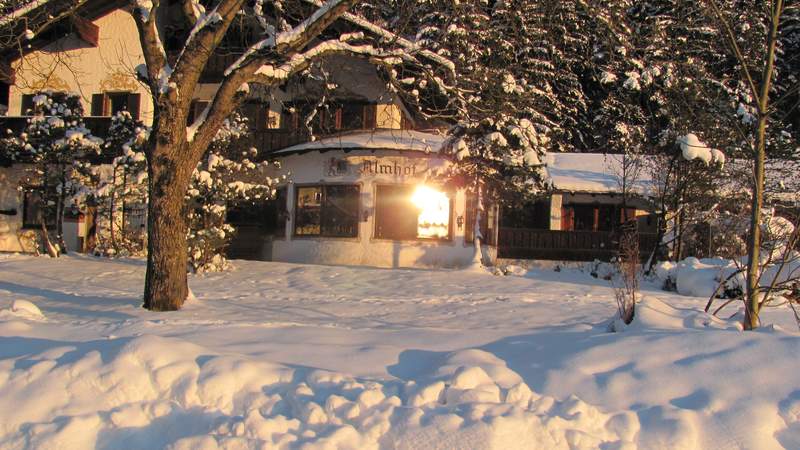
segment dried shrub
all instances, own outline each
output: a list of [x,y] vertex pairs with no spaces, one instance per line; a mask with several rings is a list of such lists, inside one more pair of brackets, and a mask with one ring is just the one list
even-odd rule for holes
[[639,289],[639,266],[640,262],[639,245],[639,236],[634,223],[627,223],[623,228],[620,236],[619,245],[619,252],[616,261],[618,272],[618,277],[613,281],[615,299],[618,307],[619,318],[626,324],[630,324],[633,320],[635,312],[635,304]]

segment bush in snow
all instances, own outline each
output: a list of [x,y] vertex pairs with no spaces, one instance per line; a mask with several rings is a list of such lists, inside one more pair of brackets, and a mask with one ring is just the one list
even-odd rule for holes
[[633,321],[637,297],[639,289],[639,236],[634,222],[629,222],[624,225],[620,238],[618,254],[616,261],[619,275],[613,282],[615,300],[618,308],[618,318],[627,325]]
[[257,152],[256,148],[243,148],[239,140],[248,132],[246,120],[235,114],[222,126],[206,155],[193,173],[187,196],[187,208],[189,221],[188,240],[189,263],[196,272],[215,271],[225,270],[227,263],[224,256],[225,249],[233,237],[235,230],[226,220],[227,209],[231,205],[243,205],[254,204],[275,196],[275,184],[279,180],[269,177],[268,169],[275,164],[268,162],[256,162]]
[[[655,266],[656,277],[682,295],[695,296],[709,298],[705,310],[716,314],[726,306],[743,299],[746,283],[745,275],[747,262],[746,251],[742,251],[734,258],[709,258],[699,259],[690,257],[677,263],[664,262]],[[797,226],[791,220],[769,212],[762,221],[763,238],[759,264],[758,281],[761,306],[789,305],[795,313],[795,317],[800,320],[797,311],[798,293],[800,293],[800,252],[797,247],[800,240]],[[710,309],[718,299],[725,299],[713,311]]]
[[[10,136],[3,142],[12,160],[31,164],[19,188],[27,194],[29,199],[34,202],[42,230],[42,237],[45,250],[54,257],[66,250],[63,240],[63,218],[68,209],[77,206],[76,199],[85,197],[85,189],[80,171],[86,156],[100,154],[102,140],[92,135],[85,125],[83,119],[83,109],[78,94],[44,91],[34,96],[32,115],[25,129],[17,136]],[[50,239],[50,230],[55,230],[55,243]]]
[[109,131],[109,136],[103,146],[105,150],[116,155],[110,166],[96,168],[101,174],[95,192],[97,230],[94,250],[96,254],[111,256],[142,256],[146,249],[146,232],[147,170],[143,147],[149,136],[149,128],[140,121],[135,119],[126,111],[119,111],[112,119]]

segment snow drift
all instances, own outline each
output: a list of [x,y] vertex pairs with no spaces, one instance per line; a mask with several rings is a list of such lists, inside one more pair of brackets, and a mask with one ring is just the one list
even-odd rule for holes
[[209,354],[208,350],[180,339],[145,336],[57,347],[4,361],[0,386],[0,410],[15,412],[3,418],[1,447],[8,448],[190,448],[194,449],[239,448],[441,448],[597,448],[605,444],[620,447],[630,445],[640,426],[634,413],[607,414],[573,396],[561,401],[533,392],[516,373],[491,354],[477,350],[453,353],[440,370],[440,380],[419,387],[413,382],[382,382],[356,379],[348,375],[318,370],[306,372],[248,358]]

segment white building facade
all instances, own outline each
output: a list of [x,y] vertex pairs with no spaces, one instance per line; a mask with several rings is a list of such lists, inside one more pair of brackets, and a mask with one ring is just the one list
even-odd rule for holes
[[[272,241],[271,260],[287,262],[358,265],[384,267],[462,267],[471,263],[476,256],[471,224],[474,220],[474,204],[463,189],[450,188],[436,182],[436,176],[449,162],[436,153],[444,138],[434,134],[403,130],[385,130],[330,138],[285,149],[276,155],[290,181],[281,186],[278,197],[280,218],[286,225],[278,229]],[[496,256],[497,213],[491,207],[485,216],[484,243],[481,254],[485,263],[491,263]]]

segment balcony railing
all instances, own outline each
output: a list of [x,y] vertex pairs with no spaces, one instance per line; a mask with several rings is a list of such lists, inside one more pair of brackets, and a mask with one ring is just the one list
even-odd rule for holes
[[[577,231],[543,230],[500,227],[498,241],[498,256],[502,258],[580,261],[596,259],[606,261],[617,255],[619,244],[619,233],[598,231]],[[657,244],[657,235],[652,233],[639,233],[639,249],[642,256],[648,255]]]
[[[29,116],[0,116],[0,129],[2,132],[2,137],[6,137],[8,130],[17,135],[27,127]],[[109,128],[111,121],[111,117],[103,117],[87,116],[83,118],[86,127],[91,131],[93,135],[103,138],[107,137]]]
[[[264,129],[250,132],[238,145],[257,148],[262,158],[277,150],[308,141],[308,134],[296,131],[284,129]],[[29,116],[5,116],[0,118],[0,131],[4,138],[7,134],[6,130],[10,130],[12,134],[18,135],[27,127]],[[108,137],[108,132],[111,122],[111,117],[99,117],[89,116],[84,118],[85,126],[96,136],[102,138]]]

